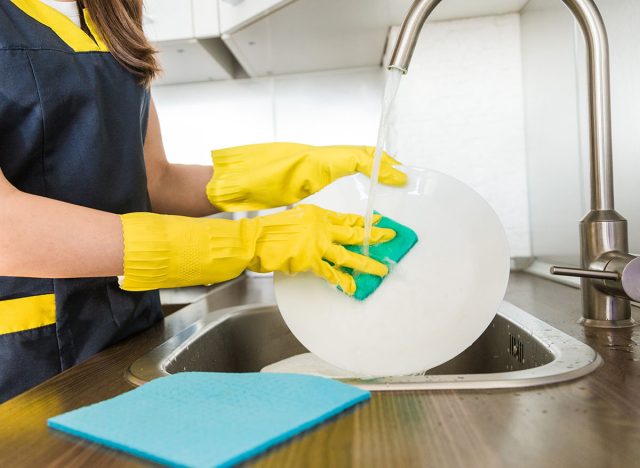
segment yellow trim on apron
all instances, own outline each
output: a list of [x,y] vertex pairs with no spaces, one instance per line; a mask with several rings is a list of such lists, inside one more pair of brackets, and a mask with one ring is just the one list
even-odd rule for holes
[[108,46],[104,42],[95,24],[89,14],[88,10],[85,8],[83,11],[83,15],[87,26],[98,46],[100,51],[109,52]]
[[0,301],[0,335],[18,332],[37,328],[56,323],[56,313],[55,298],[54,294],[41,295],[15,299]]
[[109,51],[107,47],[96,30],[95,25],[89,16],[88,12],[85,8],[83,12],[88,27],[95,39],[95,41],[64,14],[46,4],[36,0],[11,0],[13,4],[35,20],[48,27],[63,41],[76,52],[89,52],[94,51],[105,52]]

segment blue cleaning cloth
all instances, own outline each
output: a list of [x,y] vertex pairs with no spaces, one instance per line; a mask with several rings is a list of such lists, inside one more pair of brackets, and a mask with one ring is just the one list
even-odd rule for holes
[[[394,266],[411,250],[418,240],[418,236],[412,229],[389,218],[383,216],[376,226],[382,228],[390,228],[396,232],[396,237],[390,241],[383,243],[369,246],[369,256],[374,259],[388,266],[391,274]],[[358,300],[363,301],[368,297],[378,288],[385,278],[374,275],[363,273],[354,273],[352,269],[345,268],[344,270],[353,276],[356,284],[356,291],[353,297]],[[362,254],[363,250],[363,246],[359,245],[345,246],[345,248],[357,253]]]
[[154,380],[141,387],[106,401],[72,411],[49,419],[48,425],[53,428],[166,465],[196,467],[231,466],[258,454],[371,397],[369,392],[328,379],[304,375],[255,373],[239,374],[215,373],[181,373]]

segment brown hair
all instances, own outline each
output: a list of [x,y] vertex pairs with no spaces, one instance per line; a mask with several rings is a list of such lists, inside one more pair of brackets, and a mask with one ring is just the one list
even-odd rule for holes
[[103,40],[109,48],[110,52],[118,62],[138,78],[141,84],[148,86],[161,69],[156,59],[156,51],[149,42],[144,33],[142,24],[143,12],[143,5],[142,0],[78,0],[78,7],[87,9]]

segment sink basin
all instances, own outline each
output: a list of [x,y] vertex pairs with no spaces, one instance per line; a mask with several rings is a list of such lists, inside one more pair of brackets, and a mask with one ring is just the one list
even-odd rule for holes
[[[561,382],[581,377],[597,368],[601,362],[600,356],[590,347],[507,302],[503,302],[494,320],[481,336],[469,348],[453,359],[420,375],[367,379],[339,379],[345,382],[368,390],[475,389],[524,387]],[[264,303],[272,298],[268,291],[272,282],[264,279],[244,278],[204,298],[200,302],[209,303],[210,312],[132,364],[128,371],[128,380],[138,385],[159,377],[185,371],[220,372],[258,372],[265,366],[308,351],[292,334],[281,317],[276,305],[272,303]],[[253,300],[260,298],[262,303],[247,304],[242,299]],[[224,308],[216,309],[215,304],[224,304]],[[430,352],[426,343],[424,352]],[[192,306],[202,307],[202,303]]]

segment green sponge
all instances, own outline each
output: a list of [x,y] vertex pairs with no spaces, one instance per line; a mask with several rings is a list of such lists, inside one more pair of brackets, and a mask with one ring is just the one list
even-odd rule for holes
[[[396,233],[396,237],[391,241],[375,245],[371,245],[369,251],[370,257],[388,266],[391,271],[395,265],[407,254],[418,241],[418,236],[413,230],[406,226],[396,222],[389,218],[383,216],[380,221],[376,224],[376,227],[393,229]],[[380,285],[383,282],[384,278],[374,275],[356,272],[355,275],[352,269],[344,268],[344,271],[354,276],[357,288],[353,297],[358,300],[363,301],[373,293]],[[345,246],[346,249],[361,254],[364,246],[358,245],[351,246]]]

